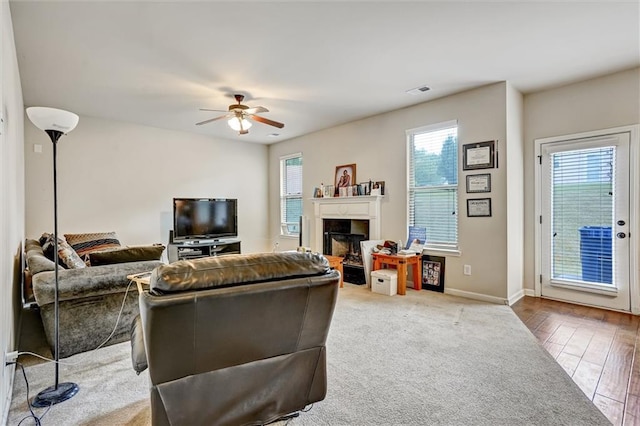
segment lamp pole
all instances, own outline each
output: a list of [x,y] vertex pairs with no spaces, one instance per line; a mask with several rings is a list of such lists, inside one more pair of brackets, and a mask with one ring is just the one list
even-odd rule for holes
[[54,280],[55,284],[54,307],[55,339],[55,382],[54,386],[57,390],[59,383],[59,298],[59,268],[58,237],[58,219],[57,196],[57,145],[58,139],[62,136],[62,132],[53,130],[47,130],[46,132],[51,139],[53,150],[53,178],[54,220]]
[[47,407],[64,401],[76,395],[79,390],[78,384],[69,382],[59,383],[59,279],[58,274],[59,270],[58,239],[57,184],[57,142],[64,133],[60,130],[51,129],[56,127],[65,129],[65,125],[55,124],[57,121],[73,123],[66,126],[69,131],[73,129],[77,123],[78,119],[77,115],[66,111],[40,107],[27,108],[27,113],[32,122],[47,133],[53,143],[53,166],[54,232],[53,236],[54,240],[54,319],[55,339],[54,356],[55,372],[54,385],[47,388],[38,393],[31,405],[35,407]]

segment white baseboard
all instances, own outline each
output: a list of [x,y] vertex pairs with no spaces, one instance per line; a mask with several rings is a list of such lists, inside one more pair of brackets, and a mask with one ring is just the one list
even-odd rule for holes
[[508,299],[508,305],[511,306],[524,297],[525,297],[525,293],[524,289],[522,289],[510,297]]
[[508,305],[508,301],[507,299],[483,294],[471,292],[455,289],[449,288],[445,288],[445,293],[450,295],[462,297],[491,303],[498,304]]
[[533,289],[524,289],[525,296],[536,297],[535,290]]
[[8,391],[4,402],[0,425],[7,425],[9,411],[12,399],[14,380],[15,374],[16,364],[12,364],[8,366],[3,366],[5,369],[5,373],[9,376]]

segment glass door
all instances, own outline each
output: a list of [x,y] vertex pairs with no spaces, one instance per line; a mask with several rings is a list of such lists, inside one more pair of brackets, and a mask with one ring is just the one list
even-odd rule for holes
[[559,300],[619,310],[630,311],[629,274],[630,247],[629,242],[629,133],[622,133],[589,138],[545,143],[540,145],[540,192],[541,210],[540,223],[541,295]]

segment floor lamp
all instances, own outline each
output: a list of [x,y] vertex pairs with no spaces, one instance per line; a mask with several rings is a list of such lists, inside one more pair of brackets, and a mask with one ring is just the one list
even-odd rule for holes
[[63,110],[45,107],[28,107],[26,112],[30,120],[34,125],[48,134],[53,144],[53,186],[54,208],[54,270],[55,282],[54,305],[55,343],[54,357],[55,361],[55,383],[37,394],[33,401],[32,406],[37,407],[47,407],[64,401],[74,396],[79,390],[78,384],[68,382],[59,384],[59,316],[58,271],[59,267],[58,260],[58,229],[57,206],[57,142],[60,137],[74,129],[79,121],[78,115]]

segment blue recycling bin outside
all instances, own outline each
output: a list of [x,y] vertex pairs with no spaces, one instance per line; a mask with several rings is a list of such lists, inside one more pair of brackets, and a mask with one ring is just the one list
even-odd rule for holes
[[612,284],[612,228],[599,226],[584,226],[579,229],[580,235],[580,253],[582,269],[582,280],[590,282],[605,283]]

